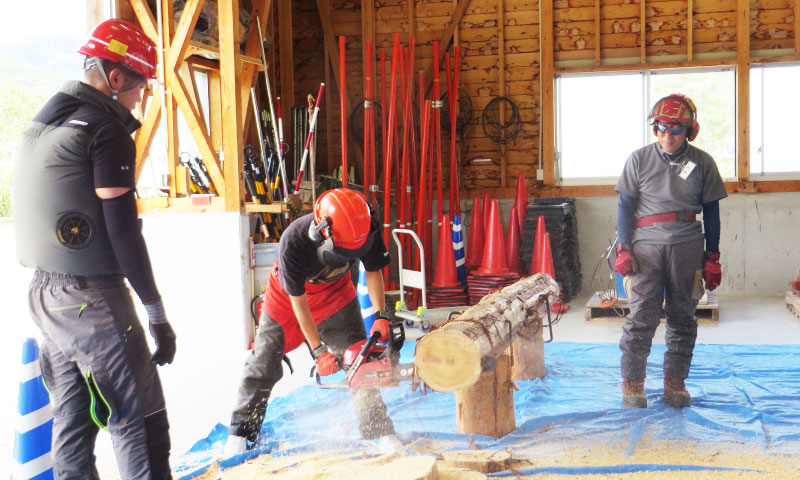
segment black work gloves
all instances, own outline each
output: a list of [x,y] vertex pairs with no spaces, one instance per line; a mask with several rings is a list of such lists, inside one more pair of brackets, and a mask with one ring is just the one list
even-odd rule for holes
[[149,319],[149,329],[157,348],[151,357],[151,361],[160,366],[172,363],[176,352],[176,336],[174,332],[166,318],[165,311],[160,297],[159,299],[144,305],[146,311]]

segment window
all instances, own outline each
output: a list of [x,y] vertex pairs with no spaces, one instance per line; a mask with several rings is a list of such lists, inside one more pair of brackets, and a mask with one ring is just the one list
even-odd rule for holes
[[800,83],[800,65],[760,66],[751,68],[750,85],[750,174],[757,176],[786,174],[800,171],[800,155],[796,149],[794,136],[794,124],[800,105],[800,92],[797,87]]
[[690,97],[698,108],[699,134],[693,144],[706,151],[714,157],[723,178],[735,178],[735,75],[733,70],[682,70],[631,72],[594,75],[580,74],[559,76],[556,81],[557,115],[557,174],[562,184],[614,184],[630,153],[656,140],[646,120],[653,103],[662,97],[674,93],[682,93]]

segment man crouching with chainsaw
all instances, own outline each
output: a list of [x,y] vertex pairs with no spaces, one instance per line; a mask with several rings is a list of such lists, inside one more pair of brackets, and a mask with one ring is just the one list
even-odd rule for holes
[[[382,343],[389,338],[390,322],[384,312],[385,299],[382,270],[391,261],[380,233],[380,225],[362,193],[344,188],[325,191],[316,201],[313,212],[294,221],[281,236],[277,259],[270,275],[253,350],[246,362],[224,452],[228,456],[246,451],[248,442],[256,442],[261,427],[272,388],[283,377],[282,358],[306,341],[314,357],[318,374],[322,376],[330,375],[340,370],[336,355],[365,338],[365,329],[350,272],[351,263],[361,259],[366,271],[366,282],[372,304],[381,311],[370,332],[380,331]],[[378,389],[367,388],[353,391],[355,409],[361,435],[366,440],[378,439],[378,448],[381,453],[394,454],[401,445]]]

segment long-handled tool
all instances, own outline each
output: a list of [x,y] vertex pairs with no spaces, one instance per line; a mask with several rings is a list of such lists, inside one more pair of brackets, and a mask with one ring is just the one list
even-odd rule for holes
[[272,122],[274,141],[276,146],[275,151],[277,155],[278,159],[281,179],[283,188],[284,198],[288,198],[288,188],[286,180],[286,173],[281,148],[282,144],[276,119],[277,119],[273,102],[271,84],[269,78],[268,66],[266,60],[266,54],[264,50],[263,42],[264,36],[261,28],[260,19],[256,17],[259,38],[259,42],[261,53],[261,59],[263,64],[265,83],[268,97],[269,109]]
[[405,340],[405,334],[402,322],[395,322],[390,325],[389,340],[386,345],[377,344],[381,334],[377,331],[367,340],[363,340],[349,347],[342,356],[341,361],[342,368],[346,373],[343,381],[335,383],[323,383],[319,375],[315,375],[319,388],[345,388],[354,389],[396,386],[400,381],[413,380],[414,364],[399,364],[399,352]]
[[315,127],[318,116],[320,104],[325,84],[321,82],[315,105],[304,147],[303,154],[301,161],[295,186],[294,192],[296,195],[299,191],[305,166],[310,150],[311,141],[315,131]]

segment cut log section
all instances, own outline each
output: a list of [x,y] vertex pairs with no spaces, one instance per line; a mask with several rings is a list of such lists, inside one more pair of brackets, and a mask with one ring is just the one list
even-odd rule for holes
[[511,461],[511,455],[508,451],[486,450],[466,450],[464,451],[447,451],[442,453],[442,455],[445,465],[457,468],[463,468],[476,471],[485,474],[499,472],[508,469]]
[[510,340],[519,329],[541,319],[546,297],[552,302],[559,297],[559,286],[548,274],[538,274],[524,278],[500,291],[486,296],[476,305],[469,308],[457,317],[440,324],[419,340],[415,355],[415,370],[423,382],[431,389],[442,392],[465,389],[477,382],[483,370],[491,369],[496,363],[495,357],[507,348]]
[[457,423],[458,432],[488,436],[498,439],[516,429],[513,392],[517,387],[511,379],[511,356],[507,353],[498,356],[496,367],[492,370],[483,373],[477,382],[465,389],[456,391]]
[[512,374],[511,378],[514,380],[531,380],[544,377],[546,373],[544,360],[543,333],[542,318],[540,317],[534,321],[520,328],[515,337],[513,343],[513,357]]

